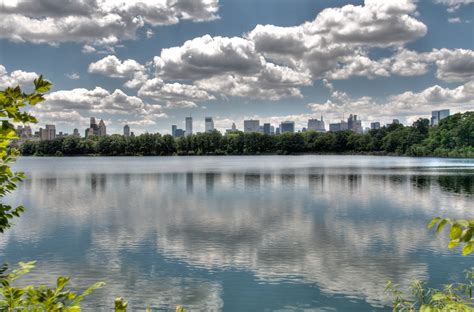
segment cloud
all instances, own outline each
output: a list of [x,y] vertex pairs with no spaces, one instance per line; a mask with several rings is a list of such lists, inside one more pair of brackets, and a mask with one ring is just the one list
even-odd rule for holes
[[136,61],[132,59],[128,59],[123,61],[119,60],[115,55],[109,55],[96,62],[90,64],[88,68],[88,72],[91,73],[100,74],[108,77],[115,78],[129,79],[124,85],[125,87],[134,89],[140,87],[148,78],[147,71],[145,66],[140,64]]
[[257,73],[262,66],[264,62],[263,58],[256,52],[252,42],[243,38],[235,37],[230,38],[226,37],[213,37],[206,35],[185,42],[181,47],[175,47],[161,50],[161,56],[153,58],[157,74],[170,79],[202,79],[217,75],[229,73],[238,74],[250,74]]
[[117,78],[131,78],[137,72],[145,72],[145,67],[132,59],[128,59],[124,61],[120,61],[115,55],[109,55],[96,62],[90,64],[88,68],[88,72],[91,73],[100,74],[108,77]]
[[42,122],[53,122],[61,124],[73,124],[75,120],[83,121],[92,116],[98,115],[119,118],[126,116],[131,119],[144,120],[153,121],[160,118],[166,118],[167,116],[162,110],[162,106],[157,104],[148,104],[138,97],[128,95],[118,88],[112,93],[100,87],[92,89],[78,88],[70,90],[61,90],[45,95],[46,101],[37,105],[31,109],[33,115],[38,116]]
[[436,3],[448,6],[448,12],[454,12],[464,5],[470,5],[468,4],[474,3],[474,0],[434,0],[435,2]]
[[[340,8],[328,8],[319,13],[314,20],[297,26],[283,27],[272,25],[257,25],[253,30],[241,37],[213,37],[207,35],[186,41],[183,45],[162,50],[159,56],[154,57],[156,76],[164,79],[191,80],[200,88],[227,96],[237,96],[275,100],[287,97],[302,97],[300,87],[311,85],[312,81],[328,77],[332,79],[347,79],[352,76],[363,76],[371,78],[395,74],[404,75],[420,75],[427,72],[429,66],[415,57],[408,51],[401,49],[405,44],[426,35],[427,27],[414,17],[417,8],[411,0],[399,0],[388,2],[367,0],[363,6],[346,5]],[[368,57],[370,48],[396,48],[398,52],[390,58],[379,60],[373,60]]]
[[450,23],[462,23],[462,20],[458,17],[454,17],[456,18],[449,18],[448,21]]
[[31,86],[33,82],[39,75],[34,72],[28,72],[21,70],[16,70],[10,73],[6,70],[5,66],[0,64],[0,88],[22,86],[20,87]]
[[[395,47],[400,47],[425,35],[427,31],[427,27],[411,15],[415,14],[416,6],[411,0],[402,0],[386,2],[370,0],[366,0],[363,6],[346,5],[340,8],[328,8],[320,12],[314,20],[295,27],[279,27],[271,25],[258,25],[250,32],[246,36],[249,40],[253,41],[257,51],[262,53],[268,60],[293,66],[300,69],[310,69],[314,79],[323,78],[327,72],[334,70],[347,60],[353,60],[358,58],[359,63],[371,66],[369,60],[364,58],[368,49],[376,47],[384,48]],[[377,72],[368,71],[371,75]]]
[[82,53],[86,54],[93,53],[97,51],[96,48],[90,45],[86,44],[87,45],[84,45],[82,49]]
[[327,101],[323,103],[311,103],[307,106],[313,111],[319,113],[324,113],[330,120],[335,121],[339,120],[343,114],[357,113],[365,123],[369,121],[379,121],[387,123],[391,122],[393,118],[398,118],[403,121],[409,123],[414,121],[422,116],[429,117],[430,111],[449,107],[452,113],[466,111],[470,109],[474,106],[474,80],[454,88],[446,88],[436,85],[417,92],[409,91],[399,94],[390,96],[383,100],[377,100],[368,96],[357,98],[352,98],[345,93],[335,90],[331,83],[326,81],[326,85],[329,89],[332,97]]
[[188,20],[196,22],[210,21],[218,18],[217,12],[219,7],[218,0],[150,0],[146,1],[136,0],[131,0],[124,2],[112,0],[89,0],[60,2],[48,0],[18,0],[18,1],[1,2],[0,25],[0,38],[5,38],[17,42],[49,43],[72,42],[84,42],[96,45],[115,45],[119,40],[136,38],[138,29],[142,28],[146,25],[153,26],[177,24],[180,20]]
[[212,37],[207,35],[185,42],[182,46],[162,50],[161,55],[154,59],[157,75],[170,79],[191,79],[196,81],[196,85],[203,89],[227,95],[257,98],[269,98],[274,100],[289,96],[301,96],[298,87],[311,84],[311,79],[308,73],[304,71],[298,72],[288,67],[266,62],[263,56],[256,52],[253,42],[244,38],[234,37],[230,38],[224,37]]
[[365,55],[354,55],[342,58],[340,64],[334,69],[326,74],[326,77],[330,79],[348,79],[353,76],[363,76],[371,79],[383,76],[387,77],[392,75],[409,76],[423,75],[427,73],[431,65],[436,65],[436,75],[438,79],[449,82],[463,82],[468,81],[474,78],[474,51],[465,49],[457,49],[453,50],[447,49],[435,49],[430,52],[422,53],[401,48],[391,57],[374,60]]
[[437,66],[437,78],[449,82],[462,82],[469,81],[474,79],[474,51],[465,49],[458,49],[454,50],[444,49],[439,50],[434,50],[430,53],[426,55],[427,58],[435,62]]
[[80,75],[77,73],[73,72],[71,73],[65,74],[66,77],[72,80],[75,80],[80,79]]
[[197,107],[195,102],[206,101],[215,99],[215,97],[204,90],[196,86],[178,83],[166,83],[162,80],[158,78],[154,78],[145,82],[138,91],[138,95],[141,97],[146,97],[166,103],[166,108],[188,108]]

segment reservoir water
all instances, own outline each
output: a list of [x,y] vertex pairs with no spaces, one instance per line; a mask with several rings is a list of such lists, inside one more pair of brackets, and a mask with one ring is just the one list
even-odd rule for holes
[[474,218],[474,160],[354,156],[243,156],[239,157],[137,157],[20,158],[13,168],[26,172],[28,178],[5,200],[9,203],[25,205],[26,211],[13,227],[0,236],[0,263],[37,260],[37,266],[21,283],[53,283],[58,275],[73,276],[72,286],[80,288],[97,281],[104,281],[107,285],[86,299],[86,310],[110,311],[115,297],[124,296],[134,312],[150,307],[157,311],[172,310],[178,303],[192,311],[390,311],[390,299],[384,291],[387,280],[405,286],[416,279],[426,280],[433,288],[454,280],[463,281],[463,271],[474,265],[474,256],[462,257],[459,249],[447,250],[447,233],[436,236],[425,227],[433,217]]

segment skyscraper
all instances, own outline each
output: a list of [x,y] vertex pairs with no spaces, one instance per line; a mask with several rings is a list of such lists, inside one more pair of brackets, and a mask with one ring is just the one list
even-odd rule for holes
[[56,132],[55,125],[47,125],[46,124],[45,129],[40,128],[40,139],[43,140],[52,140],[56,138]]
[[264,134],[269,135],[271,134],[271,124],[269,123],[264,123],[263,128],[263,132]]
[[80,137],[80,134],[78,129],[76,127],[73,131],[73,137]]
[[295,123],[292,121],[285,121],[280,124],[280,132],[283,133],[287,132],[292,133],[296,132],[295,131]]
[[192,135],[193,133],[193,120],[191,116],[185,118],[185,132],[186,136]]
[[244,120],[244,132],[246,133],[259,132],[260,130],[259,120]]
[[97,135],[100,137],[102,137],[106,136],[106,127],[104,121],[101,119],[99,123],[98,129],[97,131]]
[[213,132],[214,130],[214,123],[212,117],[205,117],[205,132]]
[[371,125],[370,129],[375,130],[380,129],[380,122],[372,122]]
[[362,133],[363,131],[362,125],[360,120],[357,119],[357,115],[353,115],[351,113],[347,121],[348,129],[354,132],[358,133]]
[[95,117],[91,117],[90,120],[90,128],[92,128],[94,132],[98,131],[98,124],[97,126]]
[[322,117],[321,115],[321,120],[315,119],[309,119],[308,122],[307,130],[309,131],[313,131],[324,132],[326,131],[324,122]]
[[450,110],[448,109],[443,109],[445,110],[432,111],[431,124],[432,126],[436,125],[443,119],[449,116],[450,114]]
[[126,124],[123,129],[123,134],[125,137],[129,137],[130,135],[130,126],[129,128],[128,124]]
[[177,127],[177,125],[172,125],[171,128],[171,134],[174,138],[176,133]]

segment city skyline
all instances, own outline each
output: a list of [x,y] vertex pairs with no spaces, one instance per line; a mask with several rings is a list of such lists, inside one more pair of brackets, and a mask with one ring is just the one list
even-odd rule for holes
[[[212,116],[205,117],[205,127],[204,131],[194,131],[193,120],[194,119],[190,116],[184,118],[185,129],[179,128],[176,124],[171,125],[170,135],[175,138],[179,138],[198,133],[202,133],[218,131],[224,134],[240,131],[246,133],[258,133],[272,135],[288,132],[292,133],[309,131],[324,132],[335,132],[349,130],[358,133],[365,133],[370,130],[376,130],[391,124],[403,124],[397,119],[393,119],[390,123],[382,124],[379,122],[371,122],[369,127],[362,127],[362,122],[356,114],[350,114],[347,120],[343,119],[336,123],[329,123],[327,127],[322,114],[320,119],[314,118],[308,119],[305,127],[295,128],[295,122],[291,120],[286,120],[276,125],[266,122],[261,123],[260,120],[253,119],[243,120],[242,129],[238,128],[233,121],[231,128],[224,131],[215,129]],[[51,140],[60,137],[64,137],[70,134],[61,132],[56,136],[56,125],[46,124],[44,130],[40,125],[38,131],[33,132],[30,126],[19,125],[16,130],[18,137],[22,139],[36,138],[42,140]],[[107,136],[106,127],[105,123],[102,118],[97,126],[95,117],[90,117],[90,125],[85,130],[85,138],[91,135],[100,136]],[[428,119],[431,126],[435,126],[443,119],[450,116],[450,109],[444,109],[431,112],[431,119]],[[134,137],[135,135],[128,124],[124,124],[122,134],[126,137]],[[81,137],[78,129],[74,127],[72,136]],[[146,130],[145,133],[150,133]]]
[[[272,3],[271,11],[267,1],[196,0],[193,6],[161,4],[157,1],[147,1],[145,10],[138,10],[138,1],[129,1],[122,8],[111,2],[101,8],[93,1],[79,1],[77,6],[67,3],[58,4],[26,0],[0,2],[0,88],[19,84],[27,90],[38,73],[55,83],[52,92],[46,96],[47,101],[33,108],[32,112],[42,124],[55,124],[58,131],[69,132],[74,128],[87,128],[90,116],[101,116],[111,133],[122,133],[124,124],[128,124],[138,134],[148,132],[169,133],[172,124],[186,130],[183,119],[192,115],[195,129],[205,129],[205,116],[213,116],[214,127],[224,133],[235,122],[240,126],[246,118],[276,125],[286,120],[294,120],[296,128],[302,128],[308,120],[324,114],[326,126],[347,118],[351,113],[359,115],[364,129],[374,122],[389,123],[395,118],[408,125],[419,117],[431,118],[430,111],[449,108],[453,114],[474,108],[474,47],[472,26],[474,3],[470,1],[447,1],[443,0],[415,1],[408,0],[374,1],[284,0]],[[105,16],[116,17],[107,24],[100,23]],[[86,31],[88,25],[93,25],[93,31]]]

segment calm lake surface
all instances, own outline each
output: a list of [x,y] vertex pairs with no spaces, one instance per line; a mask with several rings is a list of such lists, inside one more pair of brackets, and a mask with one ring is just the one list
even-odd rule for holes
[[28,209],[11,230],[0,236],[0,262],[37,261],[37,267],[23,282],[54,282],[54,275],[74,275],[73,286],[80,288],[97,281],[105,281],[107,285],[86,300],[89,310],[110,311],[116,296],[125,296],[133,310],[141,310],[147,306],[164,311],[180,304],[193,311],[390,311],[384,288],[387,279],[406,286],[415,279],[425,279],[432,286],[463,278],[463,270],[474,265],[474,256],[462,257],[459,250],[448,251],[446,233],[437,237],[426,229],[426,224],[435,216],[448,216],[452,218],[474,218],[474,160],[351,156],[252,156],[247,157],[21,158],[14,167],[29,176],[6,201],[23,205]]

